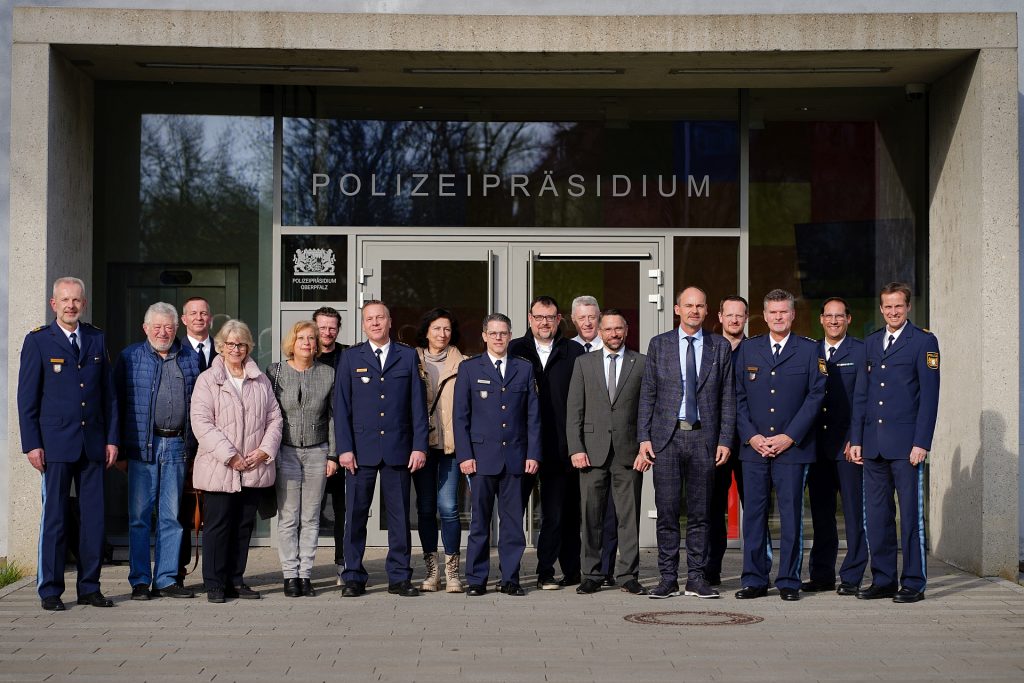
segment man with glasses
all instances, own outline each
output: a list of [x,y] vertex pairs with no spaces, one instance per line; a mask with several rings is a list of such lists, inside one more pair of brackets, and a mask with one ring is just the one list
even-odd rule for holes
[[[540,481],[541,527],[537,545],[537,586],[545,591],[580,584],[580,494],[578,473],[569,458],[566,436],[566,403],[575,359],[584,353],[583,347],[561,336],[560,326],[562,319],[557,302],[551,296],[538,296],[531,303],[529,311],[529,331],[509,344],[508,354],[530,360],[539,386],[542,451],[542,458],[538,476]],[[564,577],[557,582],[554,577],[554,563],[558,560]],[[525,478],[524,497],[532,490],[532,478]]]
[[[730,448],[730,456],[726,462],[716,467],[714,486],[710,507],[709,537],[708,541],[709,553],[705,576],[710,586],[721,586],[721,573],[724,556],[728,546],[728,530],[727,519],[729,504],[729,495],[734,478],[741,503],[743,495],[742,470],[739,455],[739,442],[734,433]],[[731,345],[733,359],[740,343],[746,338],[745,329],[748,318],[748,303],[741,295],[731,295],[721,300],[718,315],[719,322],[722,327],[722,335]]]
[[[342,468],[333,476],[327,477],[322,508],[326,505],[328,495],[330,496],[333,518],[334,557],[337,585],[341,586],[344,582],[342,577],[345,569],[344,555],[345,503],[345,474]],[[312,318],[317,327],[320,353],[316,360],[333,368],[337,367],[338,360],[343,351],[349,347],[336,341],[341,329],[341,317],[338,311],[332,307],[324,306],[315,311]],[[321,514],[321,529],[329,525]]]
[[460,364],[454,391],[453,420],[457,456],[461,472],[471,478],[472,516],[467,546],[467,596],[474,597],[485,595],[490,563],[490,531],[495,498],[498,502],[499,522],[500,592],[512,596],[525,595],[518,578],[526,541],[523,526],[525,503],[522,478],[536,473],[541,459],[539,404],[532,366],[525,360],[507,355],[512,321],[502,314],[490,314],[484,319],[482,335],[487,351]]
[[852,317],[845,299],[833,297],[825,301],[821,309],[820,321],[825,334],[821,349],[828,373],[825,396],[817,425],[817,459],[810,467],[807,483],[813,523],[813,543],[809,558],[809,580],[802,583],[802,590],[809,592],[830,591],[835,588],[835,573],[839,544],[836,515],[836,494],[840,493],[844,515],[847,551],[840,570],[840,584],[836,591],[841,596],[853,596],[857,594],[868,559],[863,527],[863,467],[849,461],[851,416],[858,374],[865,361],[864,342],[847,334]]

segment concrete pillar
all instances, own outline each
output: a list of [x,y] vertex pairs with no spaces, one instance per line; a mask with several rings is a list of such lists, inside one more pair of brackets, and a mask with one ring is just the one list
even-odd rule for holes
[[932,89],[930,107],[930,322],[940,342],[942,382],[938,421],[930,463],[930,545],[935,556],[976,574],[1017,578],[1018,506],[1019,343],[1017,53],[1014,49],[981,49],[975,57],[937,82]]
[[11,398],[8,408],[9,500],[9,558],[30,569],[35,567],[41,498],[39,476],[22,454],[16,401],[14,397],[24,336],[28,331],[54,318],[48,306],[53,280],[62,275],[74,275],[86,281],[88,298],[92,263],[93,205],[93,93],[91,80],[50,49],[48,44],[15,43],[12,47],[12,89],[11,152],[10,291],[8,313],[10,336],[8,363]]

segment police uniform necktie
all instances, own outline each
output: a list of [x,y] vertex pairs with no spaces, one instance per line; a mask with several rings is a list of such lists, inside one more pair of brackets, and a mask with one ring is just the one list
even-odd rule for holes
[[617,382],[616,361],[618,354],[614,353],[609,355],[609,362],[607,386],[609,398],[610,402],[614,402]]
[[886,352],[888,352],[892,347],[895,341],[895,336],[891,333],[888,338],[888,343],[884,350]]
[[503,378],[503,375],[501,367],[502,365],[502,360],[498,359],[495,363],[495,367],[499,375],[499,376]]
[[776,362],[778,362],[781,351],[781,344],[775,342],[774,347],[774,352],[773,357]]
[[828,357],[828,361],[831,362],[835,351],[837,347],[831,347],[829,348]]
[[199,368],[200,372],[204,371],[208,367],[203,343],[199,343],[197,348],[199,357]]
[[588,342],[587,341],[584,345],[585,352],[589,353],[592,349],[592,343]]
[[80,359],[80,347],[77,340],[77,333],[70,333],[70,339],[71,347],[74,353],[76,364]]
[[376,353],[381,370],[383,370],[383,350],[379,348],[374,352]]
[[696,381],[697,377],[695,349],[694,347],[695,337],[687,335],[686,339],[688,343],[686,354],[686,375],[684,383],[684,404],[686,420],[692,424],[697,421]]

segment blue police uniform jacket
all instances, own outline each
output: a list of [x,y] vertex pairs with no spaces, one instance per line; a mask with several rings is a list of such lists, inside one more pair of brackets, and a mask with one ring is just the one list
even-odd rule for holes
[[844,449],[851,436],[850,430],[855,392],[859,374],[865,362],[865,350],[864,341],[847,335],[830,361],[827,357],[827,347],[824,341],[820,342],[822,357],[826,359],[827,377],[825,394],[818,423],[817,448],[822,459],[845,460]]
[[749,446],[749,439],[758,434],[768,437],[786,433],[795,443],[776,459],[795,464],[810,464],[816,460],[815,424],[824,396],[827,370],[820,356],[817,342],[791,333],[778,361],[774,359],[770,335],[755,336],[744,341],[737,347],[734,367],[737,404],[737,427],[741,443],[741,461],[760,461],[763,457]]
[[[127,346],[121,353],[114,371],[114,380],[117,393],[122,439],[120,453],[127,458],[154,463],[153,433],[157,394],[165,361],[152,348],[148,340]],[[192,453],[196,450],[197,444],[190,425],[190,407],[192,393],[199,373],[197,352],[185,353],[181,342],[175,338],[170,351],[176,354],[175,361],[181,370],[184,381],[184,392],[181,398],[185,411],[185,441]]]
[[102,331],[86,323],[79,323],[80,354],[77,360],[67,337],[54,321],[49,325],[38,328],[27,335],[22,348],[17,397],[23,453],[43,447],[47,462],[76,462],[84,453],[89,460],[104,461],[105,445],[119,445],[117,405],[111,368]]
[[418,370],[418,357],[412,348],[397,342],[391,342],[383,370],[369,343],[364,342],[345,351],[338,360],[335,379],[334,408],[336,447],[339,454],[354,452],[358,466],[407,465],[411,451],[428,451],[428,423],[425,388]]
[[862,369],[863,382],[858,383],[854,409],[852,443],[861,446],[863,458],[874,458],[879,455],[888,460],[907,459],[914,446],[930,451],[935,427],[939,395],[939,348],[936,336],[914,325],[909,320],[890,351],[883,352],[883,343],[888,335],[885,328],[872,333],[865,341],[865,363]]
[[539,399],[532,364],[522,358],[506,356],[507,366],[503,377],[490,362],[490,357],[485,353],[464,361],[459,368],[454,391],[453,424],[457,459],[460,463],[472,459],[476,460],[477,473],[485,475],[500,475],[503,471],[513,474],[524,474],[526,459],[542,460],[542,438],[539,410]]

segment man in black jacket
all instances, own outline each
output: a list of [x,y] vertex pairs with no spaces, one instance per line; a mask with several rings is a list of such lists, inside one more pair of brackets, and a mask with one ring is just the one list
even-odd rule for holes
[[[528,322],[530,329],[526,335],[511,342],[509,349],[510,355],[522,357],[532,363],[539,387],[543,456],[539,472],[541,511],[541,527],[537,545],[537,588],[548,590],[580,584],[580,495],[578,471],[573,467],[569,458],[566,436],[566,405],[575,359],[584,353],[583,347],[560,335],[561,315],[556,301],[550,296],[538,296],[531,303]],[[564,577],[559,581],[554,580],[554,564],[557,558]],[[525,496],[532,490],[532,478],[526,476]]]

